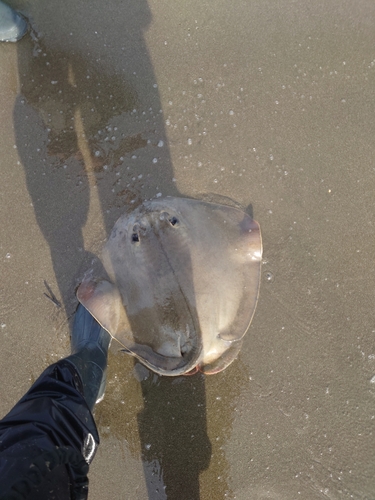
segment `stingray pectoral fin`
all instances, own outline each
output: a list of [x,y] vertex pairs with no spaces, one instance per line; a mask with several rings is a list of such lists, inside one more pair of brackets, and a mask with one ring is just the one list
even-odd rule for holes
[[132,345],[129,343],[120,342],[125,348],[125,352],[134,356],[147,367],[158,374],[166,376],[175,376],[182,375],[194,368],[199,357],[201,349],[193,350],[186,356],[176,357],[165,356],[156,352],[150,347],[146,345],[134,344]]
[[229,366],[237,357],[241,349],[243,341],[239,340],[232,343],[228,350],[219,358],[213,362],[199,367],[200,371],[207,375],[219,373]]
[[92,280],[84,280],[78,288],[77,293],[77,298],[82,304],[102,326],[106,330],[114,337],[120,332],[130,331],[130,327],[126,313],[122,303],[122,299],[119,291],[117,287],[108,281],[102,280],[97,282]]

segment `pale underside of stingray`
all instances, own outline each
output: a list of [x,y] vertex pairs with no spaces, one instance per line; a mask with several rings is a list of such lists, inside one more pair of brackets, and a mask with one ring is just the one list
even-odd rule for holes
[[77,291],[77,298],[122,347],[150,369],[161,375],[174,376],[194,373],[199,370],[208,373],[216,373],[226,368],[237,356],[255,311],[259,292],[262,248],[260,226],[246,213],[234,207],[191,199],[169,197],[146,202],[129,214],[123,215],[116,223],[103,251],[103,263],[107,276],[94,276],[92,271],[87,273]]

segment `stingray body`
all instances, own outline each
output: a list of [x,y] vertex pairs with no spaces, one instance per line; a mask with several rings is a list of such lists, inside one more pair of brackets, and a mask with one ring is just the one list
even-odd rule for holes
[[146,202],[129,214],[122,216],[116,223],[103,251],[103,262],[107,276],[97,276],[87,273],[77,292],[78,299],[122,347],[153,371],[161,375],[174,376],[194,373],[199,370],[208,373],[215,373],[224,369],[236,358],[255,311],[259,290],[262,247],[259,225],[246,213],[234,207],[197,200],[172,197]]

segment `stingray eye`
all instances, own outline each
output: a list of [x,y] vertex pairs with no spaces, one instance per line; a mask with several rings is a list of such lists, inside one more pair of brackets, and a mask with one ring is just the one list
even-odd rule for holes
[[131,234],[131,239],[132,243],[139,243],[140,241],[140,237],[145,235],[147,231],[146,226],[145,228],[144,224],[136,222],[138,223],[134,224],[132,233]]
[[176,217],[172,216],[174,217],[169,218],[169,221],[172,226],[178,226],[179,222],[179,221]]

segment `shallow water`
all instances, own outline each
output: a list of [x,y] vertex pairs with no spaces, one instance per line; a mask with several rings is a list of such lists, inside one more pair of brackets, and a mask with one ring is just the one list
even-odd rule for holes
[[[373,433],[375,387],[374,236],[373,195],[375,186],[374,149],[375,8],[370,0],[307,4],[303,1],[215,2],[114,2],[85,4],[20,0],[17,4],[31,18],[35,33],[15,45],[0,45],[1,129],[2,160],[0,264],[2,278],[0,316],[1,415],[7,412],[46,365],[69,353],[69,320],[75,309],[74,289],[94,255],[98,254],[117,217],[128,207],[155,196],[196,196],[210,192],[236,199],[243,207],[252,204],[254,218],[261,224],[264,246],[263,273],[258,307],[238,360],[217,376],[164,379],[150,373],[121,352],[111,351],[107,395],[95,411],[102,442],[90,472],[90,498],[169,499],[325,499],[371,499],[375,490]],[[63,306],[59,308],[45,297],[44,279]]]

